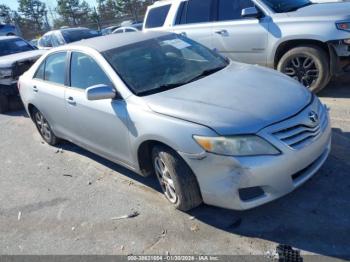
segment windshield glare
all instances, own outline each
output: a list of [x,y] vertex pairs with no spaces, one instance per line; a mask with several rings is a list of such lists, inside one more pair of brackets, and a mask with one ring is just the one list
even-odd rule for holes
[[23,40],[21,39],[12,39],[8,40],[4,40],[0,41],[0,56],[3,56],[17,53],[34,50],[35,48]]
[[264,3],[273,10],[278,13],[290,12],[298,10],[298,9],[312,4],[312,2],[308,0],[263,0]]
[[225,67],[228,63],[224,58],[201,45],[189,39],[176,35],[170,35],[157,38],[106,51],[103,54],[106,59],[113,67],[134,94],[141,96],[155,93],[167,90],[194,81],[202,76],[208,75]]

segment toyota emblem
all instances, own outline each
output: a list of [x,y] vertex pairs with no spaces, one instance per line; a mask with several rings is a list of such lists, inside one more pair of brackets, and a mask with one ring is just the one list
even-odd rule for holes
[[309,119],[312,121],[310,122],[317,123],[319,119],[319,117],[317,113],[313,111],[312,110],[309,114]]

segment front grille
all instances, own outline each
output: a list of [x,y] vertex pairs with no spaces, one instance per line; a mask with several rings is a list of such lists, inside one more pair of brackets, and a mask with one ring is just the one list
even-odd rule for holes
[[317,111],[319,118],[318,122],[314,123],[306,115],[304,121],[296,124],[295,123],[291,126],[284,128],[273,133],[276,137],[289,146],[295,149],[299,149],[305,146],[310,143],[320,135],[326,128],[328,123],[327,114],[325,110],[320,103]]
[[17,80],[21,75],[25,72],[33,65],[35,61],[32,61],[28,60],[30,61],[16,62],[13,69],[13,75],[12,77]]

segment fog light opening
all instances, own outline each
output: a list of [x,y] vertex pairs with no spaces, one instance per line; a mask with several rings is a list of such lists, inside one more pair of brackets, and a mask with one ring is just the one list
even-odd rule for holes
[[248,188],[243,188],[239,189],[239,195],[241,200],[244,201],[251,201],[261,197],[265,195],[265,193],[261,187],[250,187]]

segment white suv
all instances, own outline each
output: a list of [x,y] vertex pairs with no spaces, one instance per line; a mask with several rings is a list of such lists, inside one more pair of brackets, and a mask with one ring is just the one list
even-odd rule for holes
[[315,4],[308,0],[171,0],[157,2],[149,7],[145,17],[144,30],[158,30],[169,31],[185,35],[229,57],[233,60],[275,68],[299,81],[316,93],[327,85],[331,77],[350,70],[350,3],[331,3]]

